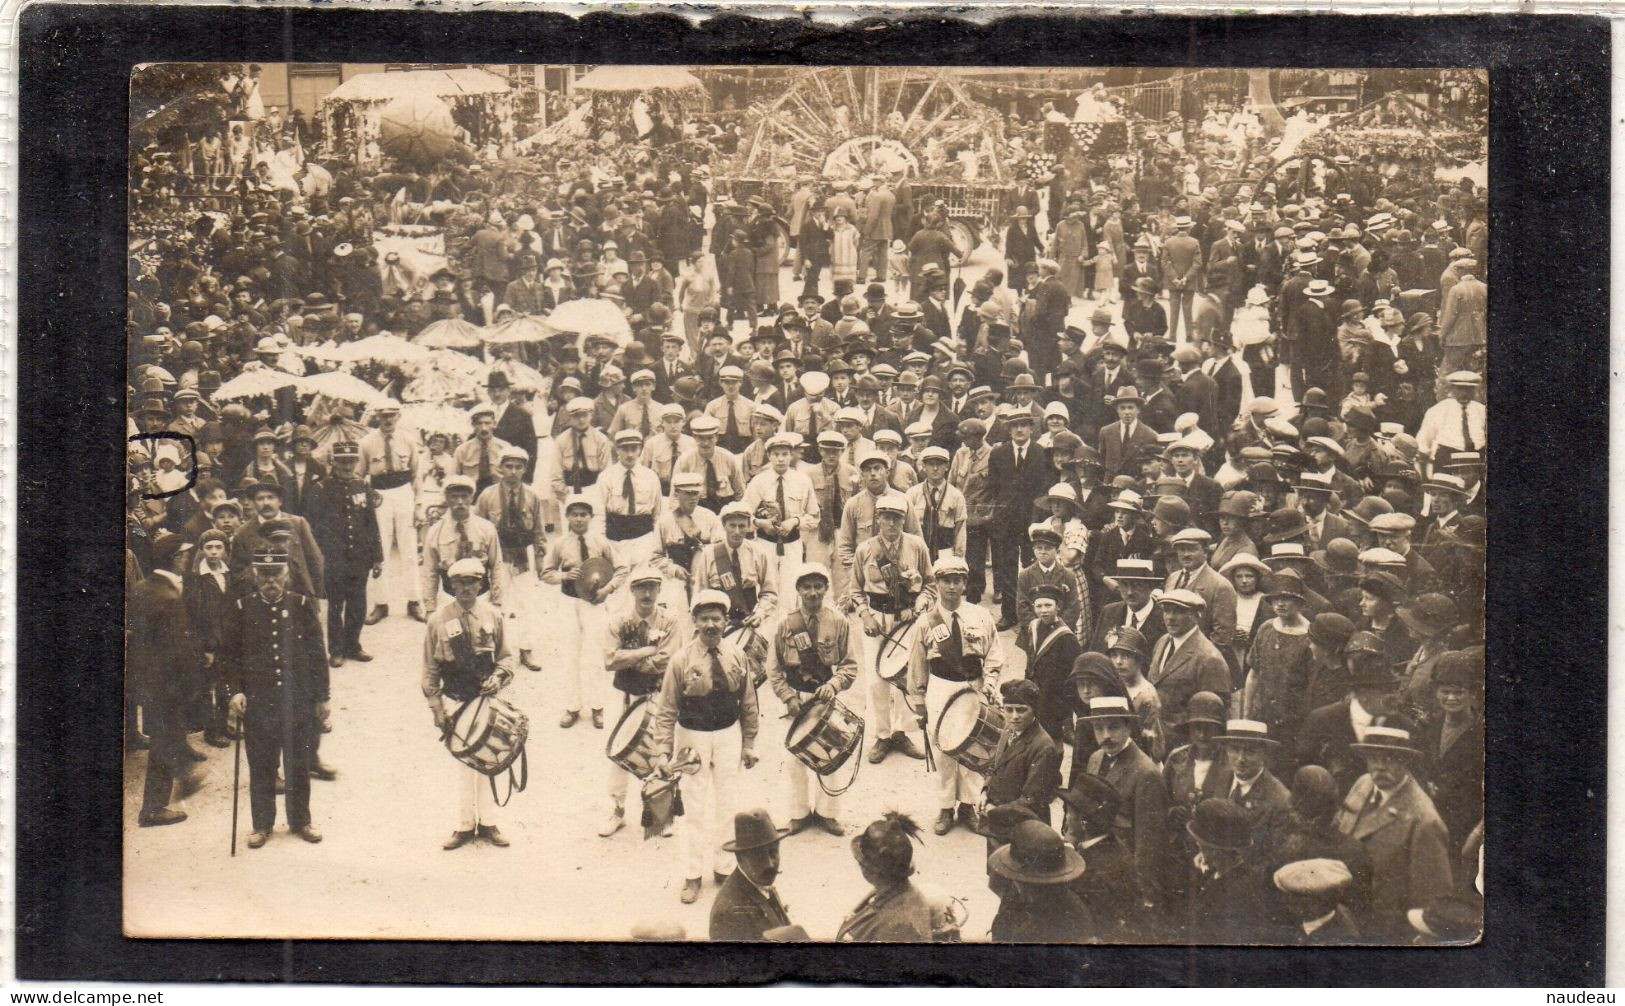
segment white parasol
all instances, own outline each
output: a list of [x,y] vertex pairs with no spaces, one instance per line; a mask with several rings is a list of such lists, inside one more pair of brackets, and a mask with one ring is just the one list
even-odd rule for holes
[[374,407],[390,401],[384,394],[354,375],[339,371],[332,371],[303,378],[299,382],[300,391],[307,394],[318,394],[369,407]]
[[456,399],[471,399],[477,397],[486,372],[485,366],[478,361],[458,352],[447,350],[436,350],[414,379],[402,391],[402,402],[440,403]]
[[548,321],[537,316],[526,314],[519,314],[509,320],[486,330],[482,333],[485,342],[490,343],[503,344],[541,342],[559,333]]
[[344,359],[354,362],[367,362],[391,365],[415,366],[425,363],[431,358],[431,351],[423,346],[415,344],[400,336],[385,332],[377,334],[339,347],[339,352],[345,354]]
[[584,298],[567,301],[552,312],[547,319],[547,324],[559,332],[579,335],[578,343],[591,335],[610,339],[623,348],[631,339],[631,328],[622,310],[611,301],[599,298]]
[[450,405],[424,402],[413,402],[402,405],[401,424],[405,429],[419,431],[426,440],[429,435],[437,433],[445,434],[455,442],[467,437],[471,430],[467,412]]
[[318,361],[332,363],[345,362],[350,359],[347,347],[336,343],[331,340],[327,340],[317,344],[302,346],[295,346],[292,351],[300,356]]
[[443,319],[430,324],[411,340],[416,345],[428,348],[479,348],[482,344],[483,329],[461,319]]
[[299,385],[302,380],[281,370],[262,368],[243,372],[220,386],[210,398],[216,402],[221,402],[273,395],[281,389]]
[[518,390],[526,390],[541,397],[550,387],[551,382],[542,374],[533,368],[517,360],[501,360],[495,362],[487,368],[480,378],[482,385],[486,382],[490,373],[500,371],[506,373],[512,386]]
[[704,84],[683,66],[661,65],[603,65],[594,68],[573,83],[574,90],[582,91],[632,92],[665,89],[680,91],[703,90]]

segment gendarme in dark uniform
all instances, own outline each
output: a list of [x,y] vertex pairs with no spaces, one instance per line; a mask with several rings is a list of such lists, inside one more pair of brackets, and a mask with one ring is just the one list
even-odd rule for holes
[[367,611],[366,595],[368,575],[382,570],[383,554],[375,511],[380,497],[356,474],[361,451],[357,443],[346,441],[333,445],[331,474],[314,488],[307,502],[308,519],[325,560],[324,569],[328,601],[327,628],[333,666],[339,666],[345,657],[365,661],[373,659],[361,649],[360,637]]
[[317,604],[313,599],[287,590],[287,553],[266,547],[255,553],[252,566],[257,589],[228,605],[222,641],[224,673],[231,690],[233,711],[243,716],[253,831],[246,842],[251,849],[264,845],[276,821],[276,774],[280,757],[286,780],[285,802],[289,829],[312,843],[322,838],[311,825],[309,781],[320,717],[325,716],[329,693],[327,662]]

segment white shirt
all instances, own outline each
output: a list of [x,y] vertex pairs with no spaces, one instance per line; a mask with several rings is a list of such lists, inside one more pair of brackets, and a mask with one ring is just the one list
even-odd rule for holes
[[1193,778],[1196,790],[1200,791],[1204,784],[1213,764],[1213,759],[1193,759]]
[[1351,725],[1358,741],[1364,742],[1366,732],[1374,718],[1373,714],[1364,709],[1357,698],[1351,698],[1349,708]]
[[[803,531],[817,530],[820,511],[812,481],[803,473],[792,467],[784,472],[784,513],[780,520],[798,519]],[[742,501],[754,514],[758,505],[765,501],[777,502],[780,475],[769,467],[757,473],[747,485]]]
[[1466,410],[1469,431],[1474,442],[1473,449],[1483,452],[1487,443],[1487,410],[1482,402],[1471,400],[1464,404],[1453,398],[1447,398],[1439,401],[1427,410],[1416,435],[1417,445],[1422,456],[1431,457],[1439,447],[1455,450],[1465,450],[1461,435],[1462,409]]
[[1311,935],[1330,922],[1336,915],[1335,907],[1333,910],[1318,918],[1300,923],[1301,927],[1306,935]]

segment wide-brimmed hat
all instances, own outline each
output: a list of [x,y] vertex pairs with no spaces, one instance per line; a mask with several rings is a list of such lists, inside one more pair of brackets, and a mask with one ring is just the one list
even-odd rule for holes
[[1354,633],[1354,624],[1345,616],[1336,612],[1323,612],[1315,616],[1311,622],[1308,632],[1310,640],[1333,650],[1342,650]]
[[1288,596],[1297,598],[1300,602],[1306,599],[1306,588],[1300,576],[1293,570],[1283,570],[1271,574],[1265,581],[1264,590],[1265,599],[1270,600],[1279,596]]
[[1251,820],[1248,812],[1238,805],[1226,799],[1210,798],[1200,802],[1196,807],[1191,820],[1186,827],[1190,835],[1204,845],[1227,850],[1242,850],[1251,846]]
[[1414,745],[1410,722],[1400,717],[1378,716],[1367,726],[1363,739],[1350,745],[1351,749],[1369,753],[1399,754],[1419,758],[1422,752]]
[[1128,698],[1124,696],[1109,696],[1090,698],[1088,712],[1079,718],[1088,721],[1105,721],[1119,719],[1139,720],[1139,715]]
[[1299,508],[1279,508],[1269,514],[1263,541],[1270,544],[1286,541],[1309,534],[1311,530],[1306,517]]
[[1217,737],[1220,742],[1241,744],[1248,743],[1274,747],[1279,746],[1279,742],[1269,736],[1268,725],[1260,721],[1249,719],[1228,719],[1225,725],[1225,732]]
[[1432,637],[1447,631],[1456,624],[1458,613],[1457,605],[1450,597],[1439,593],[1427,593],[1419,596],[1406,605],[1400,606],[1396,613],[1404,624],[1419,636]]
[[775,827],[768,810],[758,808],[753,810],[736,813],[734,822],[735,838],[722,844],[723,851],[732,852],[747,851],[775,844],[790,834],[789,830]]
[[1082,875],[1085,870],[1084,859],[1052,827],[1034,819],[1018,824],[1012,833],[1010,843],[996,850],[988,860],[988,868],[996,874],[1021,883],[1049,885],[1067,883]]

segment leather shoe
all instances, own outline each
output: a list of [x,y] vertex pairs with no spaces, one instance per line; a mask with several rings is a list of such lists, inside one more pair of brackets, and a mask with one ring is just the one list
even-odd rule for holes
[[344,663],[344,657],[337,653],[333,653],[329,659],[329,663],[330,667],[335,668],[341,667]]
[[294,829],[294,833],[308,843],[314,844],[322,842],[323,837],[321,832],[311,825],[308,824],[297,829]]
[[309,775],[313,778],[323,781],[332,781],[336,779],[338,775],[337,770],[319,761],[314,761],[309,769]]
[[559,727],[563,729],[568,729],[580,720],[580,712],[572,710],[564,713],[559,722]]
[[443,849],[448,851],[457,849],[467,844],[475,838],[475,831],[454,831],[450,837],[443,844]]
[[180,823],[186,820],[188,816],[185,812],[166,807],[153,812],[142,812],[139,817],[139,827],[154,827]]
[[269,830],[251,832],[247,838],[246,843],[249,849],[257,849],[265,845],[270,836]]
[[205,742],[211,746],[217,748],[226,748],[231,746],[231,740],[223,734],[209,732],[205,734]]
[[591,712],[591,719],[593,727],[600,730],[604,729],[604,714],[602,709],[593,709]]
[[716,885],[720,887],[727,881],[729,874],[713,871],[713,878]]
[[541,672],[542,666],[534,661],[529,650],[522,650],[520,654],[520,663],[528,670],[534,672]]
[[389,612],[387,605],[375,605],[364,620],[364,624],[369,625],[373,625],[387,617]]
[[892,736],[889,743],[891,748],[904,756],[918,760],[924,760],[924,753],[918,748],[907,734],[899,733]]
[[950,809],[944,809],[940,813],[933,827],[934,834],[941,836],[946,835],[954,826],[954,811]]
[[418,602],[414,601],[408,603],[408,614],[410,618],[419,622],[426,622],[426,619]]
[[510,843],[501,833],[497,826],[478,826],[479,836],[493,846],[501,848],[509,847]]
[[207,760],[207,755],[186,744],[184,754],[191,762],[203,762]]
[[868,757],[869,764],[877,764],[883,761],[889,752],[892,740],[888,737],[880,737],[875,740],[871,747]]
[[697,901],[700,893],[701,886],[701,882],[700,878],[690,878],[685,880],[681,895],[681,902],[684,904],[692,904]]
[[809,815],[803,817],[791,819],[787,824],[788,835],[793,835],[798,834],[812,825],[813,821],[814,815]]
[[362,662],[369,662],[373,660],[373,656],[358,648],[348,654],[349,658]]
[[834,819],[820,815],[813,815],[813,822],[820,828],[829,834],[836,836],[842,836],[844,833],[844,828],[839,822]]
[[1011,618],[1001,618],[996,627],[997,631],[1001,632],[1008,631],[1016,627],[1017,623],[1015,619]]

